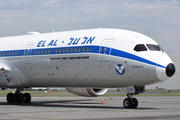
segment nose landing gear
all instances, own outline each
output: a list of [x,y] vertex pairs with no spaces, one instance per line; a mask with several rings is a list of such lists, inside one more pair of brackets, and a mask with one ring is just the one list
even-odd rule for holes
[[137,108],[138,104],[138,100],[135,98],[133,98],[134,93],[135,95],[141,93],[143,93],[145,89],[145,87],[143,86],[138,87],[134,86],[128,86],[130,87],[125,87],[125,91],[127,95],[127,97],[128,98],[124,99],[123,104],[124,108]]
[[[138,100],[135,98],[129,97],[125,99],[124,98],[123,104],[125,108],[137,108],[138,104]],[[128,94],[128,96],[129,96],[129,95]]]
[[24,89],[20,89],[18,88],[14,94],[12,93],[8,93],[6,97],[7,102],[10,103],[14,103],[12,102],[17,103],[24,103],[22,102],[26,103],[30,103],[31,101],[31,95],[28,93],[26,93],[24,94],[20,92]]

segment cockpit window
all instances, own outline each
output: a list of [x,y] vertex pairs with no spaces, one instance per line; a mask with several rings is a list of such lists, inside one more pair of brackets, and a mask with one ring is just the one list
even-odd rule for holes
[[147,51],[147,49],[144,44],[139,44],[135,46],[134,49],[134,50],[138,52],[143,51]]
[[164,51],[158,44],[157,46],[162,50],[160,51],[164,52]]
[[[161,51],[161,49],[158,45],[146,44],[149,50],[154,51]],[[163,50],[162,49],[162,51],[163,51]]]

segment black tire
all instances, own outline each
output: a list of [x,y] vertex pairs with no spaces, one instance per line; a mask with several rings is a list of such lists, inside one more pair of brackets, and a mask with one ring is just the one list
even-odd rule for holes
[[14,101],[14,94],[12,93],[8,93],[6,97],[7,102],[9,103],[13,103]]
[[23,103],[24,101],[24,94],[22,93],[20,93],[20,103]]
[[18,94],[20,93],[15,93],[14,96],[14,103],[23,103],[24,97],[22,93]]
[[136,98],[132,98],[133,102],[132,108],[137,108],[138,104],[138,100]]
[[24,103],[30,103],[31,101],[31,95],[29,93],[25,93],[24,96]]
[[132,100],[130,99],[132,98],[126,98],[126,100],[125,98],[123,102],[124,108],[132,108],[133,104]]

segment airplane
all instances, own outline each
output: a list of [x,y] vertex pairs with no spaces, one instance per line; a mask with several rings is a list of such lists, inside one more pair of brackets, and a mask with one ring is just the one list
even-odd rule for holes
[[24,88],[35,87],[65,87],[68,91],[77,95],[88,97],[96,97],[105,94],[109,88],[117,88],[124,87],[127,98],[124,99],[123,104],[124,108],[137,108],[138,104],[138,100],[132,96],[141,93],[145,92],[145,86],[165,81],[174,75],[175,71],[175,66],[171,59],[165,52],[154,40],[147,36],[137,32],[122,29],[106,28],[100,28],[96,29],[90,29],[48,33],[30,32],[25,35],[18,36],[4,37],[0,38],[1,43],[0,46],[0,88],[4,89],[7,88],[16,88],[15,93],[8,93],[6,97],[8,103],[31,103],[31,95],[28,93],[21,93]]

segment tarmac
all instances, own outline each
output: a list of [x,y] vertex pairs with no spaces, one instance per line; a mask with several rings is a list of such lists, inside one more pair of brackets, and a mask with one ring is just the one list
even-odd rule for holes
[[112,100],[110,100],[110,97],[103,97],[103,104],[101,104],[102,100],[102,97],[86,98],[88,97],[32,97],[32,103],[14,104],[8,104],[5,97],[0,97],[0,120],[117,120],[121,119],[126,120],[140,120],[138,119],[145,120],[180,120],[180,95],[175,97],[135,97],[139,100],[139,105],[137,109],[125,109],[123,106],[123,101],[126,97],[112,97]]

